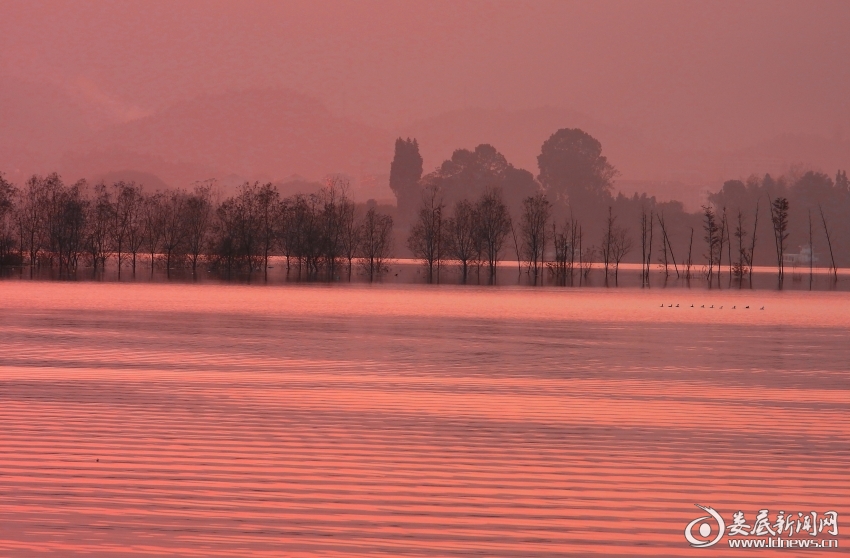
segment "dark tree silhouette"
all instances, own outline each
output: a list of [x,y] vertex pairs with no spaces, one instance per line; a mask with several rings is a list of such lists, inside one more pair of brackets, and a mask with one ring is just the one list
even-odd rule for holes
[[508,234],[511,230],[511,219],[507,208],[502,200],[500,191],[496,188],[483,193],[476,206],[476,213],[479,223],[479,229],[482,240],[483,248],[486,254],[489,271],[489,283],[495,283],[498,262],[501,258],[501,252]]
[[771,217],[773,226],[775,241],[777,259],[778,277],[780,286],[784,278],[784,264],[786,244],[788,236],[788,221],[789,203],[786,197],[781,197],[771,201]]
[[464,284],[467,282],[469,267],[475,262],[480,250],[478,219],[473,206],[468,200],[462,200],[455,203],[453,216],[446,221],[445,231],[447,256],[459,263],[461,270],[461,279]]
[[704,238],[707,244],[708,252],[706,256],[708,261],[707,275],[709,282],[711,282],[714,266],[717,260],[718,248],[720,244],[719,240],[720,230],[717,224],[716,217],[714,210],[709,204],[702,206],[704,221],[703,225],[705,234]]
[[[408,240],[408,247],[415,258],[421,260],[425,265],[428,283],[433,282],[435,267],[439,270],[440,262],[445,253],[444,241],[445,237],[443,214],[445,206],[437,186],[431,185],[422,194],[422,199],[417,218],[412,227]],[[436,279],[439,281],[439,271]]]
[[157,192],[153,194],[145,196],[143,206],[142,217],[144,225],[143,242],[147,252],[150,256],[150,265],[151,277],[154,272],[155,258],[161,247],[164,234],[164,230],[163,207],[165,203],[165,195],[161,192]]
[[453,151],[451,159],[444,161],[437,170],[423,177],[421,183],[423,187],[435,186],[439,188],[444,201],[449,207],[463,199],[475,199],[495,188],[500,189],[502,199],[511,212],[518,215],[522,210],[524,199],[541,191],[531,172],[516,168],[507,161],[505,157],[489,144],[480,144],[474,150],[460,149]]
[[631,251],[632,245],[632,240],[626,229],[621,227],[615,227],[613,234],[611,245],[611,255],[614,265],[615,284],[618,284],[618,275],[619,265],[627,254]]
[[[830,253],[832,272],[833,270],[834,279],[837,280],[837,268],[835,264],[835,261],[832,244],[832,236],[831,236],[825,215],[821,206],[819,206],[819,210],[822,222]],[[845,175],[845,181],[846,179],[846,173]]]
[[602,154],[602,147],[600,142],[580,129],[560,129],[544,142],[538,160],[539,173],[538,179],[548,194],[557,201],[568,204],[576,211],[586,212],[600,209],[610,204],[612,197],[612,182],[617,173],[615,169]]
[[403,139],[399,137],[395,143],[395,153],[390,169],[389,185],[396,197],[399,214],[405,219],[413,216],[417,210],[420,199],[420,188],[419,184],[423,171],[423,160],[419,152],[419,147],[416,139]]
[[528,270],[532,277],[533,284],[537,285],[538,277],[542,280],[543,260],[545,253],[549,220],[551,215],[551,204],[541,192],[525,199],[523,205],[523,212],[521,217],[520,228],[523,242],[522,251],[526,261]]
[[9,265],[17,262],[14,253],[15,240],[14,219],[16,206],[15,201],[17,194],[17,190],[11,182],[7,181],[3,173],[0,171],[0,265]]
[[185,218],[186,248],[194,277],[197,271],[197,265],[201,256],[208,248],[210,227],[214,216],[212,198],[212,191],[213,183],[211,181],[196,185],[193,192],[187,196],[185,203]]
[[387,260],[391,257],[392,249],[392,237],[393,221],[391,217],[377,212],[373,206],[367,212],[361,226],[361,263],[371,282],[387,270]]
[[100,264],[101,269],[105,269],[105,264],[111,250],[110,235],[110,226],[113,220],[113,212],[114,208],[110,191],[104,183],[100,183],[95,188],[95,197],[89,205],[89,212],[87,218],[87,234],[86,245],[89,259],[94,273]]

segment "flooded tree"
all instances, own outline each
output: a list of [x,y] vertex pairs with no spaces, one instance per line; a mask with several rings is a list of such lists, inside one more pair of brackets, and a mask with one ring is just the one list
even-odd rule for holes
[[[832,244],[832,239],[827,222],[825,215],[821,206],[819,206],[819,210],[825,234],[827,241],[830,254],[831,262],[831,266],[835,280],[837,280],[837,268],[835,262]],[[844,176],[844,180],[847,180],[845,172]]]
[[89,202],[85,197],[83,190],[86,182],[80,181],[69,188],[63,189],[59,197],[57,206],[58,212],[55,222],[55,245],[58,252],[59,268],[60,276],[63,269],[68,273],[72,273],[77,269],[80,257],[85,249],[88,210]]
[[468,278],[469,267],[475,261],[480,249],[478,222],[474,207],[468,200],[461,200],[455,203],[452,217],[447,220],[445,230],[447,256],[459,263],[461,271],[461,281],[465,284]]
[[537,285],[538,277],[542,280],[542,274],[547,237],[548,222],[551,214],[551,204],[541,192],[525,199],[523,203],[523,211],[520,222],[520,228],[522,239],[522,252],[527,263],[527,270],[531,276],[533,284]]
[[150,270],[152,278],[154,272],[155,258],[161,248],[164,231],[163,208],[165,201],[165,195],[160,192],[144,196],[142,208],[143,235],[143,245],[150,257]]
[[187,200],[187,195],[184,191],[179,190],[168,193],[160,206],[161,214],[160,220],[162,228],[162,250],[165,261],[166,275],[170,277],[170,272],[173,266],[186,252],[187,229],[185,223],[186,217],[185,213]]
[[759,212],[759,204],[757,200],[756,202],[754,216],[753,232],[751,238],[751,244],[749,252],[749,268],[750,286],[752,287],[753,268],[755,255],[755,251],[757,236],[757,232]]
[[669,269],[668,252],[673,264],[677,277],[679,277],[679,272],[678,267],[670,240],[668,234],[664,214],[661,213],[656,215],[661,229],[662,253],[663,259],[661,260],[664,266],[665,273],[665,277],[669,276]]
[[787,198],[783,197],[779,197],[771,202],[771,217],[774,233],[777,261],[778,279],[781,286],[784,278],[784,263],[786,243],[788,236],[788,221],[789,203]]
[[511,219],[507,208],[502,200],[500,190],[492,189],[485,192],[477,202],[475,212],[478,217],[479,227],[483,248],[488,266],[490,283],[495,283],[497,266],[501,258],[501,253],[506,239],[511,230]]
[[648,212],[642,208],[641,215],[641,276],[642,284],[648,283],[651,260],[652,242],[654,223],[652,209]]
[[433,282],[435,267],[439,271],[440,262],[445,253],[444,241],[445,237],[443,213],[445,207],[437,185],[430,185],[422,194],[422,198],[418,213],[407,240],[408,247],[415,258],[420,260],[425,264],[427,283]]
[[119,278],[125,257],[132,257],[133,270],[135,273],[135,253],[138,249],[137,243],[134,251],[131,246],[134,240],[138,242],[138,215],[141,203],[141,193],[135,183],[119,181],[113,184],[113,192],[112,197],[114,205],[112,212],[112,220],[110,233],[111,241],[115,252]]
[[270,183],[266,183],[253,190],[251,194],[254,198],[253,206],[256,212],[256,223],[258,238],[259,250],[262,260],[261,266],[265,277],[267,278],[269,263],[269,258],[276,246],[279,235],[280,195],[277,189]]
[[744,224],[743,212],[739,209],[737,213],[737,222],[734,235],[737,241],[737,259],[733,265],[733,271],[736,278],[742,286],[744,277],[747,273],[749,268],[751,258],[745,246],[744,240],[747,235]]
[[15,201],[18,194],[17,190],[13,184],[6,179],[4,174],[0,171],[0,265],[9,265],[17,262],[14,252],[15,244],[15,233],[14,220],[16,206]]
[[356,215],[357,210],[354,202],[346,196],[340,201],[339,211],[341,222],[341,252],[347,263],[347,272],[349,281],[352,279],[352,273],[353,261],[357,256],[361,241],[361,228]]
[[367,211],[361,226],[361,263],[371,282],[377,277],[386,271],[386,264],[392,253],[392,237],[393,221],[391,217],[377,212],[374,206]]
[[609,205],[605,229],[602,240],[600,251],[603,265],[605,279],[607,283],[609,272],[609,267],[612,259],[614,238],[614,230],[616,217],[613,216],[612,209]]
[[566,220],[560,229],[553,223],[552,230],[552,236],[554,248],[554,261],[548,264],[554,276],[556,284],[565,286],[568,280],[571,285],[576,267],[576,258],[581,259],[580,248],[580,228],[578,222],[574,220]]
[[110,193],[104,182],[95,186],[95,197],[88,206],[86,244],[89,260],[92,266],[93,273],[97,271],[98,265],[105,271],[105,264],[111,250],[110,235],[111,230],[110,226],[113,220],[113,212],[114,208]]
[[715,264],[717,260],[717,256],[719,244],[719,236],[720,230],[717,224],[716,217],[714,210],[710,205],[703,205],[702,207],[704,220],[703,225],[705,234],[704,238],[706,242],[708,250],[706,256],[708,264],[707,269],[707,277],[710,284],[712,277]]
[[615,227],[613,233],[611,244],[611,257],[614,263],[615,284],[618,284],[618,275],[619,265],[627,254],[631,251],[632,245],[632,240],[626,229],[621,227]]
[[194,190],[186,197],[184,210],[185,214],[185,237],[186,249],[193,275],[196,275],[198,263],[201,257],[209,248],[209,234],[214,214],[213,210],[212,195],[213,182],[209,181],[195,186]]

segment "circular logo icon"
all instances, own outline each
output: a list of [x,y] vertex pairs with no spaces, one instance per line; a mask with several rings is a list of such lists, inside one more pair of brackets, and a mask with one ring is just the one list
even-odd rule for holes
[[[701,548],[711,547],[721,540],[725,532],[725,524],[720,514],[710,507],[694,504],[699,508],[710,514],[695,519],[688,524],[684,531],[685,537],[692,547]],[[697,530],[699,537],[694,536],[694,528],[699,525]],[[713,528],[712,523],[717,525]]]

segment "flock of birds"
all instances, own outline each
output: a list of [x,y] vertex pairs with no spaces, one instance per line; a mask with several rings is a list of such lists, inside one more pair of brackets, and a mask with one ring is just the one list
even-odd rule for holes
[[[674,308],[679,308],[680,304],[676,303],[675,306],[672,304],[666,305],[666,307],[671,308],[676,307]],[[750,305],[746,305],[743,309],[750,309]],[[714,309],[715,307],[713,304],[708,307],[710,309]],[[730,309],[738,309],[734,304]],[[693,308],[696,306],[692,303],[689,308]],[[718,309],[722,309],[725,307],[721,304]],[[763,310],[766,308],[762,305],[759,310]],[[664,308],[666,304],[662,303],[660,307]],[[707,308],[704,304],[699,307],[702,308]]]

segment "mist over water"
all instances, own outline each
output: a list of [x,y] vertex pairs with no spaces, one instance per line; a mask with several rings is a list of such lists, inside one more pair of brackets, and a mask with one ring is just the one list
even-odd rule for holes
[[733,512],[835,510],[845,518],[850,494],[845,472],[850,460],[850,370],[850,306],[844,293],[756,290],[579,289],[390,284],[248,286],[219,284],[5,281],[0,286],[0,552],[5,555],[334,556],[462,555],[513,556],[687,556],[707,553],[687,546],[682,530],[708,504],[730,518]]

